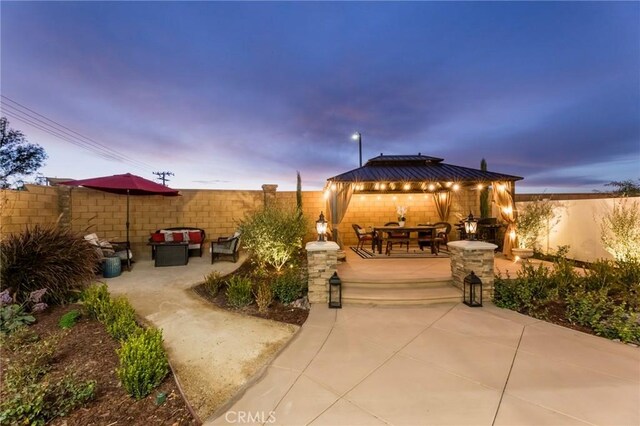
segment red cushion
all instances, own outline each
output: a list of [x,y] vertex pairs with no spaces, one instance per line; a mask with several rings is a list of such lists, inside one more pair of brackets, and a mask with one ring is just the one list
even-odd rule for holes
[[153,242],[160,243],[165,241],[165,237],[163,233],[159,233],[153,233],[151,234],[151,238]]
[[174,232],[173,234],[172,232],[173,238],[173,242],[183,242],[184,236],[182,232]]
[[197,231],[191,231],[188,233],[189,237],[189,242],[195,244],[199,244],[203,241],[202,240],[201,232]]

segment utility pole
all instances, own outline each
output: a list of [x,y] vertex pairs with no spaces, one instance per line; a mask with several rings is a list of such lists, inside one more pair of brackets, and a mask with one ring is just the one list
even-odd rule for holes
[[159,177],[155,179],[161,180],[163,186],[167,186],[167,184],[165,184],[171,180],[167,179],[167,176],[174,176],[174,173],[173,173],[169,171],[163,171],[161,172],[153,172],[153,174],[158,176]]

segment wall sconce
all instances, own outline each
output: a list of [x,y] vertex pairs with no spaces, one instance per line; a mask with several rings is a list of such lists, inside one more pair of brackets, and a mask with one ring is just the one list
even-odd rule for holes
[[474,218],[473,214],[470,211],[470,215],[468,217],[464,222],[465,232],[468,240],[475,240],[476,237],[478,221]]
[[321,212],[319,218],[316,222],[316,230],[318,234],[318,241],[322,242],[326,241],[326,236],[328,223],[327,223],[323,214],[323,212]]

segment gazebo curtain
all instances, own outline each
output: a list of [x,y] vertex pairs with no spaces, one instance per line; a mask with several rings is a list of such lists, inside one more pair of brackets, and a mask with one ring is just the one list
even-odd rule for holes
[[330,183],[327,189],[330,191],[330,195],[327,200],[328,204],[327,210],[329,213],[333,239],[342,249],[343,245],[341,237],[339,234],[338,227],[344,217],[350,202],[353,192],[353,183]]
[[438,214],[440,221],[444,222],[448,222],[452,200],[451,191],[441,191],[433,194],[436,210]]
[[515,207],[513,192],[514,192],[514,186],[513,182],[492,182],[493,192],[493,199],[499,209],[500,218],[507,223],[507,227],[504,238],[503,245],[503,253],[507,256],[511,256],[511,250],[516,243],[515,233],[516,227],[516,221],[517,215]]

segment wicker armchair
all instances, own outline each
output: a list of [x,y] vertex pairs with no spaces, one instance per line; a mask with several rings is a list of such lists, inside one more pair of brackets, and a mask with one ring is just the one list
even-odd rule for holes
[[211,242],[211,263],[213,264],[215,259],[220,257],[224,255],[232,257],[234,263],[237,262],[240,243],[241,233],[237,231],[230,237],[221,237],[214,241]]

